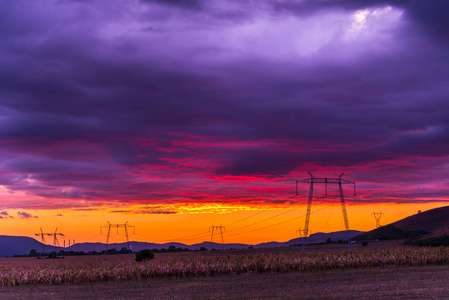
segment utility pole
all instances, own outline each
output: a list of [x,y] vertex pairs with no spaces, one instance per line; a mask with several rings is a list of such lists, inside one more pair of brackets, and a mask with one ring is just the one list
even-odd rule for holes
[[209,230],[211,233],[211,242],[213,242],[214,230],[219,230],[221,236],[222,244],[224,244],[223,233],[223,232],[225,229],[225,227],[221,225],[220,226],[216,226],[212,225],[209,229]]
[[102,234],[102,229],[103,227],[108,228],[106,243],[105,247],[104,260],[106,260],[106,255],[108,248],[109,240],[110,238],[111,228],[116,228],[117,230],[117,235],[119,232],[119,228],[124,228],[126,239],[127,245],[128,243],[129,254],[129,258],[131,261],[131,251],[130,253],[131,246],[129,240],[128,229],[129,227],[133,228],[133,232],[135,235],[135,226],[128,225],[128,220],[126,223],[122,224],[111,224],[108,220],[108,225],[100,226],[100,234]]
[[379,228],[383,225],[380,225],[380,220],[383,214],[382,212],[377,212],[379,213],[373,212],[372,216],[375,218],[376,222],[376,228]]
[[[344,195],[342,184],[353,184],[354,188],[354,196],[356,196],[356,191],[355,182],[344,179],[342,179],[343,173],[341,173],[338,177],[334,178],[318,178],[313,176],[309,171],[310,178],[296,181],[296,190],[298,195],[298,183],[310,183],[308,198],[306,215],[305,224],[303,232],[304,239],[303,248],[304,252],[306,245],[306,240],[309,233],[309,227],[311,210],[314,194],[314,184],[317,183],[321,184],[325,183],[325,195],[322,197],[327,197],[327,184],[338,184],[340,200],[345,228],[349,235],[349,225]],[[348,235],[348,244],[350,248],[351,246],[349,236]]]

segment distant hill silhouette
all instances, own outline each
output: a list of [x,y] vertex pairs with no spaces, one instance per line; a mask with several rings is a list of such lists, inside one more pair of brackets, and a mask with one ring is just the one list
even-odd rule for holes
[[441,236],[445,234],[449,234],[449,205],[444,207],[436,208],[413,215],[391,224],[400,229],[410,231],[425,231],[430,234],[426,237],[433,236]]
[[0,257],[13,256],[14,254],[23,255],[29,254],[29,252],[33,249],[39,252],[42,248],[43,244],[33,238],[20,236],[8,236],[0,235]]
[[[162,244],[130,241],[132,251],[139,251],[145,249],[164,249],[168,250],[170,246],[178,248],[193,250],[199,250],[203,247],[209,250],[216,249],[216,250],[233,249],[245,249],[250,247],[257,248],[264,248],[287,247],[294,245],[303,243],[304,238],[298,238],[285,242],[272,242],[257,244],[256,245],[235,243],[225,244],[210,242],[205,242],[189,245],[174,242]],[[51,245],[44,245],[38,241],[30,237],[10,236],[0,236],[0,257],[12,256],[16,254],[21,255],[27,255],[33,249],[40,253],[43,248],[46,253],[54,249]],[[361,233],[361,231],[352,230],[347,232],[345,231],[326,233],[316,233],[309,236],[306,240],[307,244],[318,243],[324,243],[329,237],[332,241],[345,240]],[[86,252],[93,251],[100,252],[106,249],[106,244],[97,242],[99,243],[78,243],[64,249],[66,251],[82,251]],[[107,245],[107,249],[114,249],[119,250],[124,247],[128,248],[128,243],[112,243]]]
[[433,237],[445,235],[449,235],[449,206],[444,207],[436,208],[413,215],[379,228],[354,237],[355,240],[368,240],[377,239],[381,240],[392,239],[400,239],[422,237]]

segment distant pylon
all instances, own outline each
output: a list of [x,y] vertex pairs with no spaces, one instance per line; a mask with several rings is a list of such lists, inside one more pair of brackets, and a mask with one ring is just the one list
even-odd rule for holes
[[[303,237],[303,230],[301,230],[300,226],[297,231],[296,229],[296,233],[301,237]],[[309,232],[309,235],[313,233],[312,232],[311,230],[307,231]]]
[[[119,228],[124,228],[126,237],[126,241],[128,245],[128,249],[130,250],[131,246],[129,242],[128,229],[128,227],[132,227],[133,228],[133,232],[135,235],[135,226],[130,225],[126,224],[129,222],[127,221],[126,223],[122,224],[111,224],[108,220],[108,225],[101,226],[100,229],[100,234],[102,234],[102,229],[103,227],[107,227],[108,229],[106,242],[105,249],[104,260],[106,260],[106,253],[107,253],[110,236],[111,228],[117,228],[117,235],[119,232]],[[131,261],[131,254],[129,251],[129,257]]]
[[40,233],[35,233],[35,236],[41,236],[41,240],[42,246],[41,252],[39,254],[38,258],[42,258],[41,257],[45,251],[44,252],[44,248],[46,244],[46,243],[44,235],[46,235],[43,232],[42,227],[40,227]]
[[381,224],[380,226],[380,220],[383,214],[382,212],[377,212],[379,213],[373,212],[373,214],[372,214],[376,221],[376,228],[378,228],[382,226]]
[[60,247],[59,241],[58,240],[57,235],[64,236],[64,234],[60,233],[57,232],[58,228],[57,226],[54,233],[46,233],[46,235],[51,236],[53,236],[53,245],[55,248]]
[[46,244],[45,238],[44,235],[42,228],[43,227],[40,227],[40,231],[42,232],[39,233],[35,233],[35,236],[41,236],[41,243]]
[[[53,245],[55,249],[55,258],[56,258],[58,250],[59,247],[60,249],[60,245],[57,236],[64,236],[64,234],[60,233],[57,232],[58,228],[57,226],[54,233],[47,233],[48,236],[53,236]],[[62,257],[64,257],[63,252],[64,251],[61,251]]]
[[[46,243],[44,235],[50,236],[53,236],[53,245],[55,249],[55,251],[56,253],[59,247],[60,247],[59,242],[57,236],[64,236],[64,234],[60,233],[57,232],[58,228],[57,226],[56,229],[54,233],[44,233],[41,227],[40,229],[41,233],[35,233],[36,236],[41,236],[41,243],[43,244],[42,248],[43,248]],[[39,255],[39,257],[41,257],[44,251],[42,250],[42,251]]]
[[221,225],[220,226],[216,226],[212,225],[209,229],[209,230],[211,233],[211,242],[213,242],[214,230],[219,230],[220,232],[222,243],[223,244],[224,244],[223,233],[223,232],[225,229],[225,227]]

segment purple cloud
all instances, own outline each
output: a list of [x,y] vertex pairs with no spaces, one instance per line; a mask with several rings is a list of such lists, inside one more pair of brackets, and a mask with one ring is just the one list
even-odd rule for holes
[[[417,0],[259,1],[183,1],[144,0],[130,3],[114,2],[106,9],[102,1],[58,1],[35,4],[24,1],[3,1],[1,13],[0,86],[0,182],[10,193],[21,192],[37,198],[6,202],[5,209],[69,208],[85,210],[117,201],[136,204],[155,203],[226,201],[247,201],[275,203],[281,195],[290,193],[289,184],[309,171],[334,173],[345,172],[362,184],[372,199],[383,199],[396,192],[404,199],[446,199],[446,176],[449,159],[448,95],[447,35],[449,4],[440,0],[423,3]],[[274,188],[277,192],[267,196],[268,187]],[[417,184],[427,188],[416,189]]]
[[39,218],[36,216],[34,216],[29,213],[28,213],[24,211],[19,211],[18,214],[21,219],[26,219],[35,218]]

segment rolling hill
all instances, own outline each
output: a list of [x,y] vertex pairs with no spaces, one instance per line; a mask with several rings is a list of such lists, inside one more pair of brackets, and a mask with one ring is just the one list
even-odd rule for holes
[[[206,242],[190,245],[175,242],[160,244],[134,241],[130,242],[133,251],[139,251],[145,249],[169,249],[170,246],[178,248],[193,250],[199,250],[203,247],[209,250],[215,249],[219,250],[226,249],[244,249],[249,247],[260,248],[288,247],[292,245],[302,244],[305,238],[297,238],[286,242],[270,242],[253,245],[236,243],[225,244],[210,242]],[[29,237],[9,236],[0,236],[0,257],[19,255],[27,255],[33,249],[39,252],[49,252],[55,249],[53,246],[45,245],[34,239]],[[352,230],[348,232],[344,231],[327,233],[316,233],[309,236],[306,241],[307,244],[320,243],[324,243],[329,237],[332,241],[345,240],[361,233],[360,231]],[[128,243],[113,243],[107,245],[103,243],[78,243],[66,248],[65,251],[82,251],[86,252],[93,251],[100,252],[106,249],[114,249],[119,250],[124,247],[128,248]]]
[[360,240],[368,240],[377,239],[381,240],[392,239],[400,239],[426,237],[424,238],[441,236],[445,234],[449,236],[449,206],[442,207],[433,209],[412,215],[403,219],[357,236],[353,239]]
[[428,232],[427,237],[434,236],[440,236],[445,234],[449,234],[449,206],[437,208],[413,215],[399,221],[395,222],[391,224],[400,229],[408,231],[424,231]]
[[33,249],[38,250],[36,251],[41,251],[43,244],[36,240],[30,237],[16,236],[8,236],[0,235],[0,257],[11,256],[15,254],[22,255],[28,254]]

